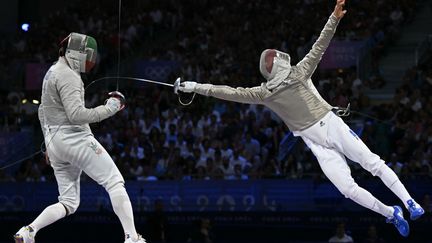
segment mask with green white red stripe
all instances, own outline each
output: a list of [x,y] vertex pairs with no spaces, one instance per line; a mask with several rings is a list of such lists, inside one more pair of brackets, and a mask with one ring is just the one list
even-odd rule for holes
[[94,67],[96,63],[97,53],[97,42],[93,37],[82,34],[72,32],[69,36],[64,39],[60,44],[64,49],[65,47],[64,55],[70,67],[75,71],[81,73],[87,73]]

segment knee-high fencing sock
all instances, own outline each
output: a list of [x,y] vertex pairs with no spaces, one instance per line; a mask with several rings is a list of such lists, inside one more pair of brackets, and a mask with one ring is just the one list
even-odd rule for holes
[[350,193],[349,198],[356,202],[364,207],[368,208],[388,218],[393,216],[393,208],[384,204],[376,198],[369,192],[363,188],[356,186],[356,188]]
[[129,235],[132,239],[136,240],[138,237],[135,227],[132,206],[129,197],[126,191],[123,183],[119,183],[107,190],[115,213],[118,217],[121,223],[125,233],[125,235]]
[[51,205],[44,209],[44,211],[29,225],[35,232],[36,233],[41,229],[49,225],[66,216],[66,209],[63,204],[59,203],[57,203]]
[[391,168],[384,164],[385,165],[382,165],[377,174],[377,175],[392,192],[403,202],[406,208],[408,208],[407,200],[412,199],[410,195],[395,173]]

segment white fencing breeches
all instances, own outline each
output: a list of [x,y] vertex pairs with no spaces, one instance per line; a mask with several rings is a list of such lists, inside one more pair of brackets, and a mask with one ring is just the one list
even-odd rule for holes
[[107,190],[119,183],[124,183],[124,179],[110,156],[98,141],[94,137],[89,129],[83,126],[63,126],[59,128],[57,126],[47,128],[47,136],[45,139],[47,146],[47,150],[51,165],[53,167],[55,176],[58,184],[59,194],[59,202],[65,206],[69,214],[74,213],[78,207],[80,202],[80,177],[82,170],[91,178]]
[[[363,142],[343,121],[340,117],[336,116],[333,112],[329,112],[326,116],[312,126],[302,131],[293,132],[294,135],[301,136],[307,145],[312,149],[308,144],[314,144],[322,146],[322,147],[330,150],[334,150],[350,159],[351,160],[360,164],[365,169],[372,173],[372,175],[376,176],[383,165],[385,165],[384,161],[377,155],[371,152],[370,150]],[[321,166],[320,158],[329,155],[322,154],[326,152],[313,151]]]
[[[367,146],[362,141],[343,121],[343,120],[331,112],[330,112],[314,125],[302,131],[293,132],[295,136],[300,136],[315,155],[324,173],[345,197],[349,198],[361,205],[377,212],[387,217],[391,216],[393,210],[389,207],[383,204],[370,193],[357,185],[351,175],[350,169],[346,161],[345,156],[351,160],[358,163],[365,169],[374,175],[382,175],[381,169],[387,167],[384,162],[379,156],[371,152]],[[395,180],[392,177],[388,179]]]

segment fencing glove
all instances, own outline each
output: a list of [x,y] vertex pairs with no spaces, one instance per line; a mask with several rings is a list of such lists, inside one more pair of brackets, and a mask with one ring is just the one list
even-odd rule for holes
[[196,88],[197,83],[193,81],[186,81],[181,83],[178,89],[183,92],[188,93],[194,92],[195,90],[195,86]]

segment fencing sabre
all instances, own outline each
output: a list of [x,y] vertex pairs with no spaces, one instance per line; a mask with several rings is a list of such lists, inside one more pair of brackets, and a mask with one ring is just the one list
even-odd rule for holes
[[108,77],[103,77],[95,80],[91,82],[86,86],[85,90],[86,90],[92,85],[97,82],[104,80],[115,79],[119,80],[119,79],[136,81],[141,82],[150,83],[164,86],[171,87],[174,89],[174,93],[178,95],[178,99],[179,103],[185,106],[186,106],[190,105],[193,101],[195,97],[196,93],[193,93],[191,100],[187,102],[182,101],[180,97],[180,93],[178,91],[181,82],[181,78],[179,77],[175,80],[174,84],[166,83],[163,82],[146,79],[133,77],[124,77],[106,76]]

